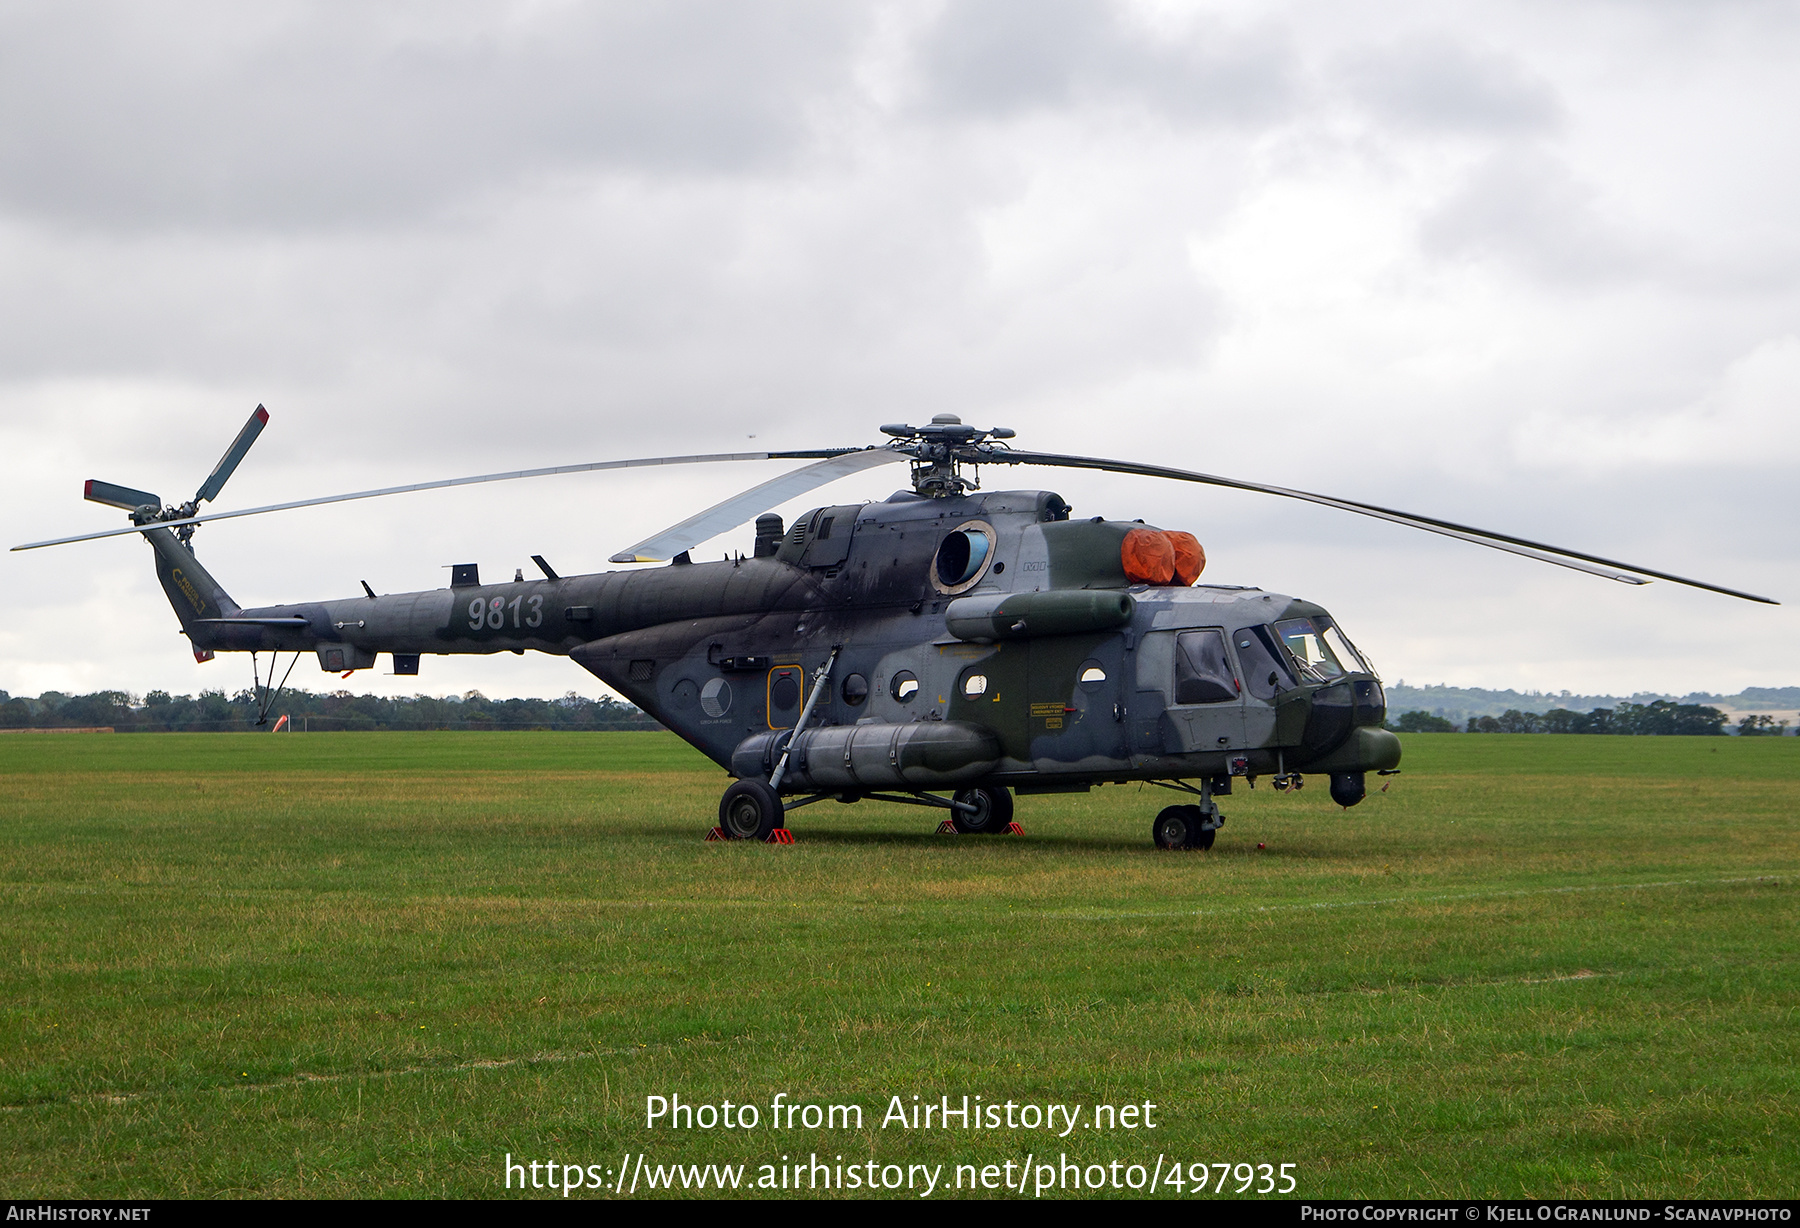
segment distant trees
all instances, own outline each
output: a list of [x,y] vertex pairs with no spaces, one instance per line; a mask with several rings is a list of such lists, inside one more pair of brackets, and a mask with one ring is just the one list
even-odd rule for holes
[[1508,710],[1499,717],[1471,717],[1466,728],[1469,733],[1547,733],[1723,736],[1729,717],[1721,710],[1709,706],[1658,700],[1646,704],[1620,703],[1613,709],[1599,708],[1585,714],[1557,708],[1542,714]]
[[[282,692],[269,720],[288,713],[295,727],[318,730],[523,729],[596,730],[662,728],[655,720],[631,705],[609,698],[590,700],[570,692],[560,698],[491,700],[474,690],[460,696],[379,697],[340,690],[322,694],[294,690]],[[123,731],[211,731],[256,729],[256,697],[247,688],[228,696],[223,690],[206,690],[196,698],[153,689],[140,699],[120,690],[73,696],[51,691],[32,699],[0,692],[0,729],[110,727]],[[1550,733],[1717,736],[1727,732],[1728,716],[1712,706],[1657,700],[1647,703],[1618,702],[1614,707],[1581,712],[1558,708],[1541,714],[1510,709],[1499,716],[1470,717],[1465,728],[1469,733]],[[1448,718],[1412,709],[1389,722],[1387,728],[1404,733],[1460,732],[1462,727]],[[1755,713],[1739,721],[1734,732],[1744,736],[1784,736],[1790,722]]]
[[[1400,732],[1532,733],[1717,736],[1727,734],[1730,716],[1714,706],[1657,700],[1641,704],[1622,701],[1613,707],[1581,712],[1558,708],[1540,714],[1511,708],[1498,716],[1472,716],[1465,725],[1423,711],[1411,710],[1388,722],[1387,729]],[[1748,714],[1731,731],[1740,736],[1788,736],[1791,722],[1765,714]],[[4,710],[0,708],[0,724],[4,724]]]
[[1448,719],[1425,712],[1416,710],[1404,713],[1388,727],[1399,732],[1459,732],[1457,725]]
[[[1542,714],[1509,709],[1499,716],[1479,716],[1468,719],[1467,733],[1531,733],[1719,736],[1725,734],[1729,718],[1722,710],[1709,706],[1658,700],[1643,704],[1620,702],[1616,706],[1581,713],[1558,707]],[[1397,732],[1459,732],[1464,728],[1452,721],[1420,710],[1406,712],[1387,726]],[[1777,722],[1766,716],[1749,716],[1736,726],[1740,735],[1779,736],[1786,732],[1788,721]]]
[[[293,689],[282,692],[270,715],[270,723],[283,714],[291,715],[293,727],[317,730],[522,729],[592,730],[662,728],[657,722],[633,706],[608,697],[591,701],[571,692],[556,700],[530,699],[489,700],[476,691],[460,697],[354,695],[342,690],[320,695]],[[197,698],[154,689],[139,700],[125,692],[105,691],[79,697],[49,691],[33,700],[0,692],[0,729],[110,727],[120,731],[220,731],[268,728],[256,725],[256,698],[248,688],[229,696],[222,690],[203,691]]]

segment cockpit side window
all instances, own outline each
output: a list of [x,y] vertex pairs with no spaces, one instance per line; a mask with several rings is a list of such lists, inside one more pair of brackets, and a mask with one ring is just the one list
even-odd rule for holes
[[1182,632],[1177,638],[1175,700],[1176,704],[1199,704],[1223,702],[1238,699],[1240,688],[1233,674],[1226,652],[1223,632],[1217,629]]
[[1347,671],[1375,673],[1371,667],[1332,619],[1326,616],[1318,616],[1313,621],[1320,627],[1323,638]]
[[1267,626],[1254,626],[1237,631],[1233,637],[1249,694],[1261,700],[1273,700],[1280,691],[1294,687],[1296,682],[1276,645],[1273,629]]

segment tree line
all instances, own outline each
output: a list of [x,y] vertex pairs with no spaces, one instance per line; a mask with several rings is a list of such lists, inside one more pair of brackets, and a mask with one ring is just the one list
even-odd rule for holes
[[[296,730],[418,730],[463,729],[651,730],[663,727],[636,707],[608,697],[588,699],[571,692],[556,700],[529,698],[491,700],[474,690],[462,696],[384,697],[341,690],[317,694],[298,689],[282,691],[265,724],[258,725],[258,699],[248,687],[233,694],[211,689],[192,697],[153,690],[140,697],[119,690],[72,696],[51,690],[35,698],[15,697],[0,689],[0,729],[110,727],[118,731],[222,731],[267,729],[284,713]],[[1712,706],[1658,700],[1643,704],[1627,702],[1583,713],[1559,708],[1541,714],[1510,709],[1499,716],[1471,717],[1465,725],[1422,711],[1408,711],[1386,726],[1400,732],[1539,733],[1718,736],[1725,734],[1730,717]],[[1790,722],[1752,713],[1741,720],[1734,731],[1741,736],[1783,736]]]
[[1402,680],[1384,686],[1390,711],[1398,714],[1417,710],[1448,719],[1462,729],[1469,718],[1486,715],[1500,717],[1509,710],[1542,713],[1559,707],[1583,714],[1599,708],[1616,709],[1621,703],[1647,704],[1658,699],[1765,715],[1800,707],[1800,687],[1747,687],[1735,695],[1697,691],[1681,694],[1642,692],[1626,695],[1579,694],[1565,690],[1558,692],[1500,690],[1442,685],[1413,686]]
[[[1712,706],[1659,700],[1643,704],[1623,702],[1613,707],[1580,712],[1557,708],[1541,714],[1510,709],[1499,716],[1471,717],[1466,726],[1423,711],[1408,711],[1387,726],[1397,732],[1540,733],[1586,734],[1724,736],[1730,719],[1726,713]],[[1749,714],[1740,721],[1735,731],[1741,736],[1782,736],[1789,724],[1761,714]]]
[[264,723],[259,725],[257,696],[247,688],[230,695],[221,690],[203,690],[198,696],[174,695],[156,689],[140,697],[119,690],[72,696],[51,690],[35,698],[15,697],[0,689],[0,729],[110,727],[119,732],[268,730],[284,714],[295,731],[476,729],[653,730],[662,726],[637,708],[608,697],[588,699],[571,692],[559,699],[489,699],[476,690],[461,696],[386,697],[340,691],[317,694],[298,689],[282,691]]

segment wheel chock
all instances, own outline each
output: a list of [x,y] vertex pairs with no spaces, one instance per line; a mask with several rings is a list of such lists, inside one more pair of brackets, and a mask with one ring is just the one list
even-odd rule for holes
[[1014,821],[1009,823],[1006,829],[1006,834],[1023,836],[1026,832],[1018,822]]
[[705,837],[704,842],[724,841],[726,838],[722,830],[719,826],[714,826],[709,831]]
[[958,830],[952,820],[943,820],[936,829],[936,834],[941,835],[955,835],[959,834]]
[[788,829],[783,827],[773,829],[765,839],[765,843],[785,845],[791,845],[795,843],[793,833]]

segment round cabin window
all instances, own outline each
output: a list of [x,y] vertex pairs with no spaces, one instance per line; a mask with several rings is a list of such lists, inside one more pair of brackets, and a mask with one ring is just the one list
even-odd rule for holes
[[844,679],[840,689],[841,696],[846,704],[853,707],[861,706],[867,699],[870,689],[866,678],[859,673],[852,673]]
[[973,699],[986,693],[988,685],[988,678],[983,674],[970,674],[963,679],[962,690],[965,697]]
[[910,702],[919,692],[920,684],[915,674],[910,671],[903,670],[896,673],[890,681],[890,693],[895,700],[903,703]]
[[697,703],[699,694],[699,686],[693,679],[682,679],[673,686],[671,693],[671,701],[674,707],[683,711],[691,709]]
[[1107,680],[1106,672],[1097,660],[1089,659],[1081,665],[1078,675],[1078,681],[1084,691],[1093,692],[1098,690]]
[[772,707],[780,711],[792,710],[799,702],[799,684],[791,674],[782,674],[772,681],[769,694]]

